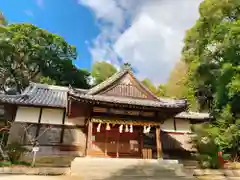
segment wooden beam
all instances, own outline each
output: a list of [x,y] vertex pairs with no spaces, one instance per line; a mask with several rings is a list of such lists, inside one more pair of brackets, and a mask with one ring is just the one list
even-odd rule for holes
[[35,140],[39,135],[41,123],[41,120],[43,108],[40,108],[39,117],[38,118],[37,131],[36,129]]
[[139,131],[140,135],[140,156],[143,160],[143,150],[144,146],[143,137],[143,132],[142,134],[143,130],[141,129],[140,133]]
[[64,135],[64,131],[65,127],[64,129],[65,125],[64,127],[65,122],[66,112],[66,110],[63,111],[62,124],[62,128],[61,132],[60,143],[63,143]]
[[158,159],[162,158],[162,154],[163,156],[162,151],[161,141],[160,132],[160,127],[156,127],[156,138],[157,152],[157,157]]
[[173,120],[174,126],[174,130],[176,131],[177,130],[176,125],[176,120],[174,116]]

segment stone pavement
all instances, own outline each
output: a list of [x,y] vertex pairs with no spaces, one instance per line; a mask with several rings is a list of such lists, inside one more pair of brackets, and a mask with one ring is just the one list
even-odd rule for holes
[[[41,176],[23,175],[0,175],[0,180],[32,180],[83,180],[82,178],[75,176]],[[184,179],[176,177],[175,177],[167,178],[158,178],[158,180],[186,180],[188,179]],[[129,178],[125,179],[127,178],[123,176],[116,179],[117,178],[112,178],[115,180],[119,179],[120,180],[128,180]],[[157,178],[141,178],[139,179],[154,180]],[[131,180],[137,180],[140,178],[138,177],[132,177]]]

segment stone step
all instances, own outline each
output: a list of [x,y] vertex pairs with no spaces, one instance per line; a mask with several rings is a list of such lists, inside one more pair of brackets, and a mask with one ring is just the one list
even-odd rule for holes
[[184,178],[187,174],[182,170],[184,165],[179,164],[178,161],[156,160],[129,159],[119,159],[97,158],[76,158],[71,164],[71,171],[72,175],[82,176],[87,180],[95,180],[99,179],[110,180],[137,180],[135,179],[141,180],[145,179],[154,180],[171,180],[175,179],[180,180]]
[[159,172],[164,171],[174,171],[184,169],[180,167],[176,168],[168,167],[155,167],[151,168],[147,167],[146,168],[143,166],[129,166],[113,165],[111,166],[107,165],[109,166],[102,165],[96,166],[98,165],[88,165],[72,164],[71,167],[71,169],[81,169],[83,170],[88,169],[95,170],[99,170],[99,168],[103,170],[110,170],[114,169],[119,170],[129,169],[142,170],[148,170],[148,169],[150,170],[161,171]]
[[101,165],[108,166],[124,166],[122,167],[127,166],[140,166],[151,167],[149,168],[154,167],[169,167],[174,168],[183,167],[183,165],[179,164],[178,164],[158,163],[153,164],[149,163],[131,163],[117,162],[119,163],[115,162],[93,162],[95,161],[91,162],[92,161],[88,162],[74,161],[70,164],[75,165],[80,165],[84,166],[82,165],[91,166],[89,165],[98,166],[103,166]]
[[177,178],[187,177],[186,175],[171,173],[159,173],[147,174],[139,173],[141,174],[136,173],[132,173],[118,172],[113,173],[103,172],[92,172],[88,171],[90,172],[78,172],[74,174],[71,174],[76,176],[93,177],[103,178],[112,177],[123,177],[124,179],[127,178],[131,178],[135,177],[135,179],[143,178],[159,178],[157,179],[166,178],[174,178],[179,179]]
[[107,169],[110,168],[110,169],[115,168],[119,168],[123,169],[126,168],[130,169],[128,168],[143,169],[150,169],[167,170],[172,170],[184,168],[181,166],[173,166],[167,165],[169,166],[165,165],[166,166],[160,165],[151,166],[143,165],[129,165],[113,164],[98,164],[100,165],[92,163],[87,164],[83,163],[72,163],[71,166],[74,167],[74,166],[80,168],[80,167],[82,168],[86,167],[99,168],[99,167]]

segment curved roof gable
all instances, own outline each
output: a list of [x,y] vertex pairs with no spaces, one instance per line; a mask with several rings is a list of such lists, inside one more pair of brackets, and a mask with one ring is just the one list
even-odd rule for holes
[[149,99],[159,101],[158,97],[157,97],[144,85],[139,81],[137,79],[134,75],[130,69],[126,69],[116,73],[112,76],[103,82],[96,86],[90,89],[87,94],[92,95],[101,95],[118,96],[135,98],[140,99]]

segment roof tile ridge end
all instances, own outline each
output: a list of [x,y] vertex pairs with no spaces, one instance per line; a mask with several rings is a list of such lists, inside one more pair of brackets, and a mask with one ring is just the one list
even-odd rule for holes
[[33,95],[37,88],[37,83],[35,83],[31,82],[29,86],[26,88],[25,89],[21,95],[23,98],[28,98]]

